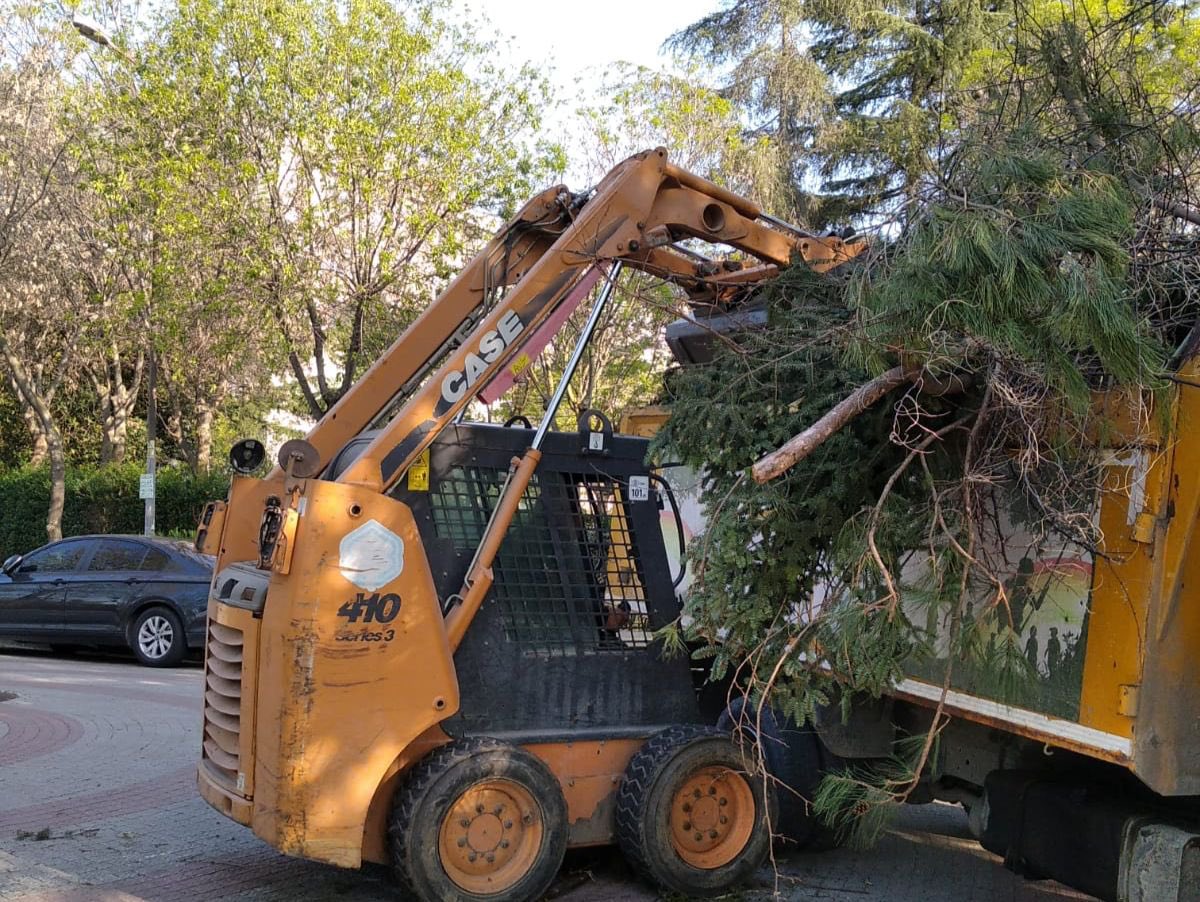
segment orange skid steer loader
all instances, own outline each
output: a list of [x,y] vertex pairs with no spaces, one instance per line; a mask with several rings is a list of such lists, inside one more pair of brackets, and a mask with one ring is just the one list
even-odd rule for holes
[[[819,269],[838,265],[858,250],[835,236],[815,237],[763,214],[753,203],[671,164],[661,148],[620,163],[591,193],[552,188],[530,200],[305,438],[285,444],[275,471],[251,479],[265,452],[256,441],[241,442],[231,454],[237,475],[226,499],[207,508],[196,543],[218,559],[210,597],[200,792],[211,805],[283,852],[351,868],[367,861],[391,864],[403,888],[422,899],[535,899],[552,883],[567,848],[617,842],[638,873],[664,888],[688,895],[721,894],[755,871],[768,851],[770,813],[787,804],[748,764],[728,732],[715,726],[726,708],[726,687],[712,686],[685,656],[665,657],[653,634],[680,615],[661,525],[671,489],[646,462],[647,439],[613,434],[603,415],[585,412],[579,433],[550,431],[557,409],[623,267],[678,285],[694,309],[730,310],[797,256]],[[466,424],[461,415],[475,396],[518,374],[598,278],[601,289],[541,426]],[[737,258],[709,259],[685,244],[690,238],[733,249]]]

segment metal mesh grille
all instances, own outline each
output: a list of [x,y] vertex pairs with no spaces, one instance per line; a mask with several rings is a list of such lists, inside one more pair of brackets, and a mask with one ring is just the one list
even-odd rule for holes
[[[494,568],[494,593],[508,639],[526,648],[554,654],[647,647],[651,640],[644,590],[632,533],[619,483],[602,475],[539,471],[529,485],[500,548]],[[500,469],[471,466],[453,468],[435,487],[431,500],[434,529],[439,537],[451,540],[459,550],[470,552],[476,548],[501,491],[506,473]]]

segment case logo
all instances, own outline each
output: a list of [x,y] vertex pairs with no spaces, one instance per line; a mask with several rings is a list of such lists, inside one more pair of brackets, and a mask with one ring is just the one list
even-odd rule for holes
[[490,364],[496,361],[523,331],[524,324],[514,311],[510,310],[501,317],[496,329],[485,332],[479,340],[477,348],[467,354],[463,370],[453,370],[444,377],[442,384],[442,399],[451,404],[457,402],[474,386]]

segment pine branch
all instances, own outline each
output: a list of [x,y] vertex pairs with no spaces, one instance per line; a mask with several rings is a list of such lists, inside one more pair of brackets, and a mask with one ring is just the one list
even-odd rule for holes
[[887,394],[897,388],[914,382],[922,370],[918,367],[898,366],[862,385],[835,406],[811,426],[787,441],[784,445],[760,458],[752,467],[752,476],[759,485],[773,480],[804,459],[833,435]]

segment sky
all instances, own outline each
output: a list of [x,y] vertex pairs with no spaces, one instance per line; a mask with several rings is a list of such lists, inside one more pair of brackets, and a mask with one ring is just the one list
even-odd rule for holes
[[[595,0],[589,3],[578,0],[458,0],[459,9],[482,11],[489,24],[475,25],[477,37],[494,39],[503,54],[501,61],[514,68],[529,62],[536,66],[554,89],[555,103],[541,112],[541,135],[570,145],[572,113],[585,105],[592,105],[599,99],[587,89],[601,84],[608,68],[621,61],[664,71],[673,68],[670,57],[659,52],[667,37],[720,7],[721,0]],[[578,154],[568,152],[567,183],[575,186],[593,177]]]
[[674,32],[718,8],[719,0],[568,0],[468,0],[470,6],[482,10],[492,22],[497,39],[512,38],[511,60],[515,63],[527,61],[554,67],[546,73],[564,98],[574,87],[575,78],[591,68],[601,68],[621,60],[653,68],[670,68],[669,58],[658,55],[661,44]]

